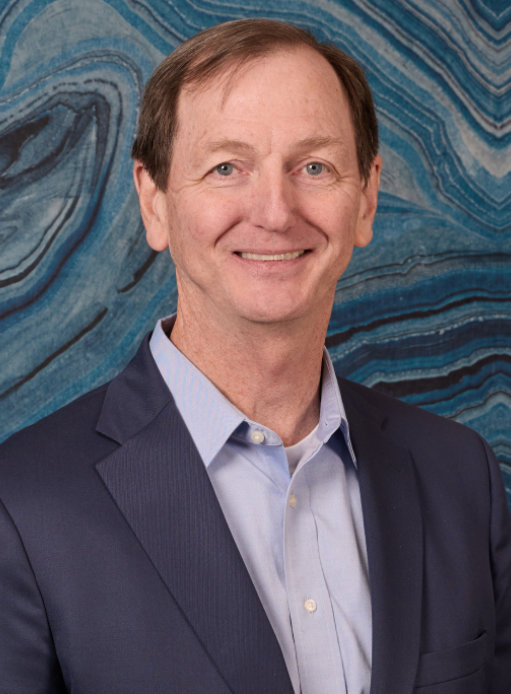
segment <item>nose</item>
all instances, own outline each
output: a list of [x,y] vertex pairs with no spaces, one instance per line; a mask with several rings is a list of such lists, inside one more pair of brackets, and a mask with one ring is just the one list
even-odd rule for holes
[[286,232],[292,224],[294,203],[291,185],[284,171],[277,169],[271,170],[269,166],[259,171],[253,182],[249,204],[249,215],[251,223],[255,226],[272,232]]

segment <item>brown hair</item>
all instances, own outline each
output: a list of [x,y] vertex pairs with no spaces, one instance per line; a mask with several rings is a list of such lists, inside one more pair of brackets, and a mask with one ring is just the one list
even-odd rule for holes
[[284,46],[308,46],[324,57],[335,71],[347,94],[354,126],[359,170],[362,177],[367,182],[372,162],[378,151],[378,134],[376,117],[371,93],[362,68],[356,61],[334,45],[317,41],[311,33],[300,28],[282,22],[265,19],[244,19],[223,23],[202,31],[183,43],[168,56],[156,69],[148,82],[144,93],[137,134],[132,150],[132,157],[141,161],[159,188],[164,190],[167,185],[173,140],[177,130],[177,107],[179,94],[184,86],[203,84],[209,79],[230,65],[241,65]]

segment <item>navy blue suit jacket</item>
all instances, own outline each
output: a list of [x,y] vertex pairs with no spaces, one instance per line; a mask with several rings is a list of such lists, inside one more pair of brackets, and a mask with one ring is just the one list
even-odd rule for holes
[[[114,380],[5,442],[0,451],[0,694],[186,694],[291,694],[291,687],[279,647],[220,509],[201,460],[151,356],[147,339],[129,366]],[[511,528],[501,477],[491,453],[475,432],[344,380],[340,383],[357,457],[368,551],[373,621],[373,661],[371,694],[511,694]]]

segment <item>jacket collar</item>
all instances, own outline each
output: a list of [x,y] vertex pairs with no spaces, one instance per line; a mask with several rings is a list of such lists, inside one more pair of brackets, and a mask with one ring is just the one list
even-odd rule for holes
[[373,650],[371,694],[408,694],[413,690],[420,648],[423,560],[423,538],[419,496],[411,453],[385,434],[388,413],[374,407],[371,391],[346,381],[341,381],[341,388],[351,429],[353,442],[359,466],[359,478],[367,548],[372,607]]
[[[291,686],[279,647],[224,518],[201,459],[151,355],[147,336],[128,368],[109,384],[96,430],[123,445],[97,465],[98,472],[168,588],[234,692],[292,692]],[[422,581],[422,528],[418,492],[410,453],[384,434],[386,415],[373,407],[370,391],[344,380],[340,383],[358,465],[367,546],[372,605],[373,650],[371,694],[408,694],[412,691],[419,654]]]
[[131,364],[108,387],[97,430],[123,445],[96,465],[99,475],[164,582],[233,692],[241,694],[268,692],[291,693],[292,689],[281,651],[223,515],[199,454],[152,359],[146,339]]
[[149,348],[150,335],[146,335],[141,345],[132,360],[124,370],[108,384],[103,405],[96,428],[98,432],[121,444],[136,435],[154,420],[169,403],[172,399],[168,389],[158,372]]

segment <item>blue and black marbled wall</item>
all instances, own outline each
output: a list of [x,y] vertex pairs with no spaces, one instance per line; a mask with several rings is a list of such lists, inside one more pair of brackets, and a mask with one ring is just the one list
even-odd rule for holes
[[511,91],[511,7],[507,0],[325,0],[245,0],[241,3],[211,0],[1,0],[0,5],[0,143],[1,439],[112,376],[125,364],[157,317],[174,310],[177,290],[167,255],[156,256],[146,247],[131,180],[130,152],[142,87],[155,65],[183,39],[221,20],[260,15],[289,20],[313,30],[320,39],[336,42],[364,65],[375,95],[380,120],[384,174],[375,237],[370,247],[358,252],[340,284],[329,332],[329,347],[340,370],[346,375],[468,424],[486,437],[499,455],[511,502]]

